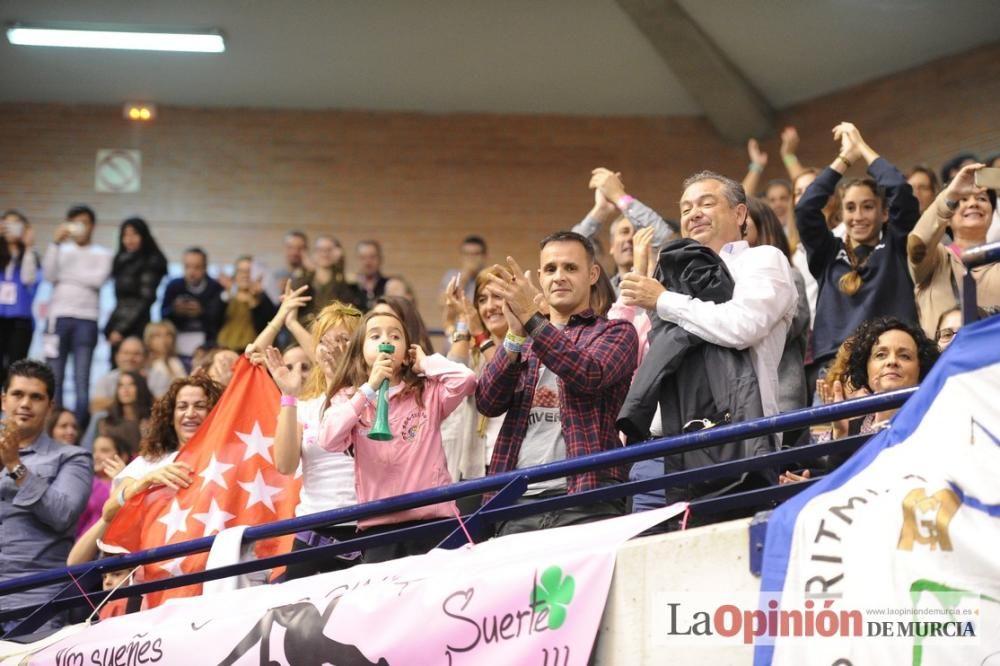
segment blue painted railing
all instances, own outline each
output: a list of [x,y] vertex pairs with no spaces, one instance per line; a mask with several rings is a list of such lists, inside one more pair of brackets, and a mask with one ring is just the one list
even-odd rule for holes
[[[480,538],[486,524],[650,491],[740,475],[753,470],[782,469],[832,453],[849,453],[862,443],[858,438],[786,449],[771,454],[663,475],[656,478],[608,486],[583,493],[517,504],[527,484],[633,462],[801,428],[899,407],[916,389],[910,388],[763,418],[655,440],[631,446],[371,502],[247,528],[244,535],[247,542],[368,518],[474,495],[498,493],[481,508],[462,520],[474,538]],[[58,611],[99,602],[107,596],[103,591],[80,595],[76,582],[107,571],[131,569],[139,565],[209,551],[215,539],[211,536],[0,582],[0,596],[35,587],[62,584],[62,590],[46,603],[0,612],[0,622],[24,618],[8,635],[14,636],[32,632]],[[114,599],[223,578],[411,538],[440,536],[444,547],[456,547],[466,540],[455,518],[368,536],[362,534],[348,541],[122,588],[109,595]],[[805,484],[793,484],[760,489],[692,502],[692,516],[710,515],[717,512],[772,505],[798,492]]]
[[[974,322],[978,317],[976,282],[971,272],[967,271],[962,278],[961,307],[963,324]],[[968,269],[1000,261],[1000,242],[983,245],[968,249],[962,253],[962,261]]]

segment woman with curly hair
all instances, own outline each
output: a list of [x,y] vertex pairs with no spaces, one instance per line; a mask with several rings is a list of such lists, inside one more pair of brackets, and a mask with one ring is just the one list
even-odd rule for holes
[[151,487],[163,485],[178,490],[191,484],[193,471],[187,464],[174,462],[178,453],[193,437],[221,396],[224,387],[208,377],[200,374],[175,380],[165,395],[154,403],[148,426],[137,456],[113,478],[111,495],[104,504],[101,516],[78,540],[71,551],[67,563],[73,565],[93,560],[98,554],[98,541],[104,534],[108,526],[129,498]]
[[[848,353],[845,378],[851,386],[857,387],[856,396],[881,393],[916,386],[924,379],[939,355],[937,345],[927,337],[919,326],[893,317],[882,317],[863,322],[849,339],[852,341]],[[874,413],[862,418],[836,421],[833,425],[833,439],[862,434],[872,434],[886,427],[897,410],[891,409]],[[782,474],[781,483],[810,479],[811,473],[808,469],[802,472]],[[842,379],[833,383],[833,403],[845,400],[845,387]],[[830,459],[825,466],[832,467],[843,461]]]
[[145,435],[140,446],[139,453],[114,479],[114,491],[104,507],[103,518],[109,523],[129,498],[153,486],[162,485],[178,490],[190,486],[192,470],[187,464],[174,462],[178,453],[194,436],[222,394],[223,387],[207,376],[195,375],[173,381],[166,394],[154,404]]

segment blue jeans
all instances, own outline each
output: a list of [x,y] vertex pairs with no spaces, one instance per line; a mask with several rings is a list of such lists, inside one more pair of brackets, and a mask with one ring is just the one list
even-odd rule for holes
[[49,362],[53,369],[56,381],[56,397],[58,405],[63,405],[63,384],[68,356],[72,354],[74,361],[75,406],[73,411],[80,425],[81,431],[85,429],[89,420],[89,398],[90,374],[93,355],[98,339],[98,327],[96,321],[67,317],[59,317],[55,323],[55,332],[59,339],[59,353],[57,358],[50,358]]

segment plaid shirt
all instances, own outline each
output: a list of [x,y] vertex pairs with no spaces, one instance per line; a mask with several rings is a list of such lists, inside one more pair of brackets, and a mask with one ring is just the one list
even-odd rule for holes
[[[589,310],[572,316],[564,330],[547,323],[536,331],[517,362],[512,362],[504,350],[499,350],[484,371],[476,390],[477,409],[486,416],[506,415],[495,445],[490,470],[494,474],[516,469],[521,445],[527,431],[529,415],[542,364],[558,376],[562,426],[567,459],[622,447],[615,423],[637,365],[638,337],[631,323],[620,320],[609,321]],[[620,466],[582,473],[568,477],[568,493],[575,493],[626,480],[625,470]]]

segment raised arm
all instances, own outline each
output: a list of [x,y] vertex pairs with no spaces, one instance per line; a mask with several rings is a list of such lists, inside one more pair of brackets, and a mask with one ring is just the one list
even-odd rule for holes
[[789,176],[789,180],[794,183],[796,179],[806,170],[800,163],[796,153],[800,140],[796,128],[792,126],[788,126],[781,132],[781,143],[780,154]]
[[902,173],[870,147],[865,141],[857,127],[850,123],[844,122],[834,127],[834,137],[841,141],[841,152],[836,161],[850,164],[862,158],[868,165],[868,172],[886,193],[889,221],[885,231],[886,240],[903,252],[903,242],[916,223],[919,217],[919,203],[913,195],[911,187]]
[[607,200],[600,188],[594,188],[594,206],[581,221],[571,229],[585,237],[591,238],[597,234],[603,224],[611,224],[619,215],[619,211],[613,202]]
[[947,208],[948,190],[943,190],[921,216],[917,223],[907,238],[908,267],[914,283],[917,287],[926,285],[942,260],[939,248],[944,249],[940,244],[952,217],[953,211]]
[[[244,352],[249,356],[255,353],[262,353],[271,346],[281,330],[282,326],[287,324],[289,317],[295,317],[299,309],[312,298],[305,295],[308,286],[304,285],[293,291],[287,284],[279,308],[268,324],[263,328],[256,338]],[[310,349],[306,351],[313,351],[310,337]]]
[[[838,241],[827,225],[824,209],[843,175],[850,166],[860,155],[846,155],[842,146],[833,162],[819,174],[802,195],[795,207],[796,223],[800,238],[807,251],[810,272],[818,279],[822,276],[828,264],[835,260],[839,247]],[[835,135],[839,142],[840,137]]]
[[274,438],[275,466],[280,473],[287,475],[294,474],[301,459],[301,448],[302,430],[298,421],[297,407],[293,401],[286,401],[285,396],[297,399],[302,389],[301,375],[296,371],[291,371],[283,363],[279,352],[274,346],[268,346],[264,353],[265,362],[272,377],[282,394],[282,404],[279,411]]
[[747,150],[750,161],[747,173],[742,182],[745,193],[749,196],[755,196],[758,191],[762,174],[768,162],[768,157],[767,153],[762,151],[756,139],[750,138],[747,144]]
[[614,204],[620,213],[626,217],[637,230],[651,226],[655,229],[653,243],[654,247],[660,247],[673,238],[677,230],[671,227],[658,213],[630,195],[626,192],[620,173],[613,172],[605,168],[597,168],[592,173],[590,187],[603,194],[604,199]]
[[21,259],[20,274],[21,283],[29,287],[34,287],[39,280],[39,263],[38,256],[34,248],[34,229],[27,226],[22,237],[25,248]]
[[60,250],[58,242],[52,242],[46,249],[43,259],[43,271],[47,279],[54,285],[58,282],[59,276],[59,258]]

